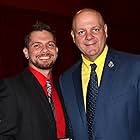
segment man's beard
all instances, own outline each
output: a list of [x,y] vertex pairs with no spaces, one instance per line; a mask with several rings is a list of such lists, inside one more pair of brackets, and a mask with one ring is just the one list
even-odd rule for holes
[[43,64],[42,62],[42,64],[37,61],[32,61],[31,59],[28,61],[36,67],[43,70],[52,69],[53,66],[55,62],[53,61]]

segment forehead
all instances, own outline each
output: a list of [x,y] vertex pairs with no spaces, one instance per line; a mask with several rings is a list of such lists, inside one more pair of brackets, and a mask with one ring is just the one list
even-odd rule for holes
[[77,14],[74,18],[73,22],[73,26],[74,28],[78,28],[81,27],[81,28],[89,25],[92,26],[98,26],[103,24],[102,18],[100,14],[98,12],[92,11],[84,11],[82,12]]
[[30,39],[33,40],[54,40],[54,37],[52,33],[45,30],[41,30],[43,31],[33,31],[30,35]]

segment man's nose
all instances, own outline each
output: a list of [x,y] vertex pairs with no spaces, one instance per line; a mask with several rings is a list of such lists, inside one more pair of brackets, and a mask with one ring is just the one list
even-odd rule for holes
[[43,45],[41,51],[45,52],[49,51],[49,49],[48,45]]
[[87,32],[86,37],[87,40],[90,40],[94,37],[92,33],[91,32]]

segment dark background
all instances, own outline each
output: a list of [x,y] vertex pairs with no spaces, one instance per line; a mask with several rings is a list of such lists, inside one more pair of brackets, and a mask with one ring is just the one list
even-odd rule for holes
[[58,80],[59,75],[65,70],[73,64],[80,56],[78,50],[73,43],[70,34],[72,16],[79,10],[86,7],[90,8],[94,8],[100,11],[104,17],[106,22],[108,25],[108,32],[109,36],[107,41],[109,46],[118,50],[138,54],[140,54],[140,44],[139,46],[140,38],[140,17],[139,15],[140,11],[139,0],[105,0],[44,0],[0,0],[0,78],[2,78],[14,75],[22,71],[27,65],[26,59],[24,57],[22,50],[24,46],[24,37],[27,32],[30,28],[37,20],[45,22],[51,24],[57,32],[57,44],[59,48],[59,56],[54,70],[55,80]]

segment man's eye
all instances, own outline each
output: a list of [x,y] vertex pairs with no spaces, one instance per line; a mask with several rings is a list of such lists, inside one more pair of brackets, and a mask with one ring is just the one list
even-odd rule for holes
[[33,47],[35,48],[39,48],[41,46],[38,44],[34,44]]
[[54,43],[50,43],[49,42],[48,47],[53,48],[57,47],[56,46],[56,44]]
[[93,31],[93,33],[98,33],[100,30],[100,28],[95,28],[91,31]]
[[85,33],[85,31],[79,31],[78,34],[80,35],[84,35]]

